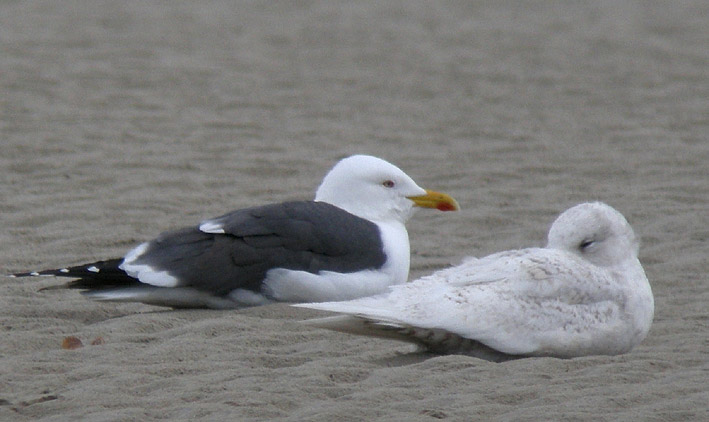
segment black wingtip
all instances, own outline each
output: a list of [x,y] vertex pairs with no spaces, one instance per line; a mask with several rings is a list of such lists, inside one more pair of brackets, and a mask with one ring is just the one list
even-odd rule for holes
[[44,270],[42,271],[37,271],[18,273],[9,274],[5,275],[6,277],[13,278],[31,277],[44,276],[50,276],[55,275],[54,272],[59,271],[61,270]]
[[123,271],[119,267],[123,261],[122,257],[117,259],[103,260],[72,267],[55,269],[17,273],[6,275],[9,277],[15,278],[26,277],[49,276],[75,278],[113,279],[130,277]]
[[46,287],[41,290],[63,289],[64,288],[86,290],[101,290],[105,289],[129,287],[140,285],[140,281],[130,276],[121,269],[119,267],[123,261],[123,257],[109,260],[98,261],[77,266],[65,268],[10,274],[9,277],[26,277],[49,276],[72,278],[76,279],[59,285]]

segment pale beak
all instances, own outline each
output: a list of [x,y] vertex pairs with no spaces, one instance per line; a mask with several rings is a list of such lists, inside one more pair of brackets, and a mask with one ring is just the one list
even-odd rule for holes
[[456,211],[460,210],[459,205],[455,199],[449,195],[444,193],[428,190],[426,190],[426,195],[407,197],[414,202],[415,206],[426,208],[434,208],[443,211]]

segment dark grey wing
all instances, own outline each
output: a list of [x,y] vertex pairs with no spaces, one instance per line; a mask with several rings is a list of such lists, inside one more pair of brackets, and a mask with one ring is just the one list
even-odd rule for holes
[[164,233],[148,244],[144,252],[133,261],[132,265],[146,265],[155,271],[164,271],[177,279],[179,286],[192,287],[218,295],[224,295],[238,288],[259,291],[268,270],[278,268],[311,272],[330,271],[347,273],[368,269],[380,268],[386,260],[379,230],[375,224],[327,203],[307,201],[268,205],[238,210],[208,221],[211,232],[206,233],[196,228],[188,228]]

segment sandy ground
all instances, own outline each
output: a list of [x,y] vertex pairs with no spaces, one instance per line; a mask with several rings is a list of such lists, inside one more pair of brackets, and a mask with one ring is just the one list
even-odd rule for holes
[[[465,356],[435,356],[413,352],[408,345],[305,328],[297,321],[322,314],[280,305],[234,311],[170,311],[138,304],[101,304],[88,301],[74,291],[38,289],[60,283],[54,278],[0,280],[0,420],[150,420],[427,421],[436,419],[503,421],[684,421],[709,419],[709,285],[709,2],[696,1],[490,2],[226,2],[74,1],[2,1],[0,7],[0,269],[3,273],[75,264],[116,256],[165,229],[186,225],[244,206],[311,197],[325,172],[340,158],[358,151],[380,156],[400,166],[425,187],[452,193],[465,209],[458,214],[421,211],[410,221],[413,278],[473,255],[544,243],[547,227],[558,213],[579,201],[604,200],[625,214],[642,239],[641,258],[656,295],[656,318],[648,338],[628,355],[570,359],[526,359],[497,365]],[[76,336],[86,345],[74,351],[60,347],[66,336]]]

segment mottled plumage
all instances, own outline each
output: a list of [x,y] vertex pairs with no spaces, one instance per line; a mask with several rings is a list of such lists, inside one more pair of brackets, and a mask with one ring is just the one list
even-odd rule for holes
[[597,354],[618,354],[626,352],[645,338],[652,322],[654,305],[651,289],[637,256],[638,244],[632,229],[622,215],[607,205],[600,203],[585,203],[567,210],[554,222],[549,233],[547,247],[500,252],[480,259],[470,258],[460,265],[443,270],[404,285],[392,286],[389,292],[378,296],[342,302],[295,305],[347,314],[343,316],[312,320],[308,324],[340,331],[390,338],[417,343],[437,352],[469,354],[492,360],[500,360],[530,356],[547,356],[568,357]]

